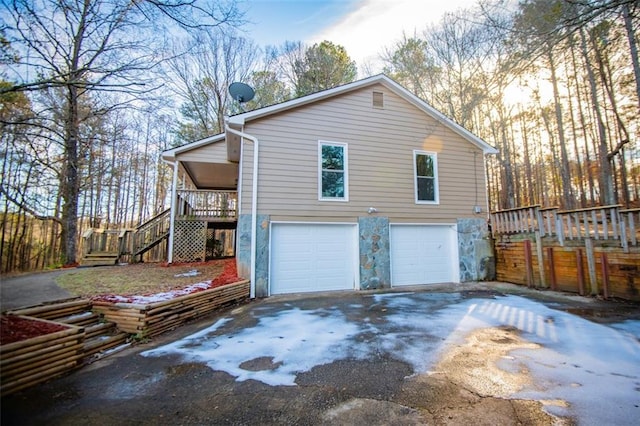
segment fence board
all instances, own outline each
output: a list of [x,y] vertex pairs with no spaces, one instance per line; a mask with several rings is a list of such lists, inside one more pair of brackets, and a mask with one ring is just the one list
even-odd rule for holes
[[[540,238],[544,249],[542,263],[544,273],[550,284],[554,273],[557,290],[582,294],[586,293],[586,277],[592,274],[595,281],[590,287],[591,292],[606,297],[613,297],[636,301],[640,301],[640,247],[629,247],[625,250],[621,247],[613,247],[597,246],[588,239],[585,246],[560,246],[555,238]],[[498,280],[527,286],[527,261],[524,241],[510,241],[506,242],[495,242],[496,276]],[[540,278],[539,249],[530,249],[531,262],[529,273],[533,268],[533,282],[536,287],[544,287],[544,283]],[[607,261],[606,268],[602,265],[603,254]],[[593,262],[593,271],[589,271],[589,262]],[[554,258],[548,258],[551,252]],[[534,240],[529,244],[535,244]]]

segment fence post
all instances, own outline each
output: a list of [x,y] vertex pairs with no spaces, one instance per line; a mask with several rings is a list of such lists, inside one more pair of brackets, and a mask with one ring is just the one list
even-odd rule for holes
[[595,260],[593,248],[593,241],[589,238],[585,240],[585,246],[587,259],[587,263],[590,283],[591,295],[598,295],[598,288],[597,281]]
[[545,236],[545,227],[543,217],[539,207],[536,207],[534,211],[535,216],[536,220],[536,226],[538,231],[541,236]]
[[533,287],[533,274],[532,259],[531,242],[528,238],[523,242],[524,244],[525,268],[526,270],[526,283],[529,288]]
[[543,254],[542,241],[540,233],[536,231],[535,235],[536,241],[536,253],[538,260],[538,266],[540,278],[540,284],[542,288],[547,288],[546,280],[544,272],[544,267]]
[[577,274],[579,294],[583,297],[585,292],[584,283],[584,269],[583,262],[582,249],[578,248],[576,251],[576,260]]
[[608,259],[606,253],[602,252],[601,255],[601,267],[603,287],[603,297],[608,300],[609,297],[609,276]]
[[562,219],[559,214],[556,217],[556,233],[560,246],[564,246],[564,233],[563,228]]
[[555,291],[556,289],[556,281],[555,268],[553,254],[553,250],[552,246],[547,248],[547,253],[549,269],[549,273],[550,283],[551,289]]

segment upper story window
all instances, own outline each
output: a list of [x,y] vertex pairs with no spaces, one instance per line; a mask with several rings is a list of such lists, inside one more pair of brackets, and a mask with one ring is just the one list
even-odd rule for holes
[[348,201],[348,175],[347,168],[348,162],[347,149],[347,145],[343,143],[326,142],[319,141],[319,200]]
[[415,150],[414,155],[415,195],[416,204],[438,204],[439,200],[437,170],[437,157],[436,153]]

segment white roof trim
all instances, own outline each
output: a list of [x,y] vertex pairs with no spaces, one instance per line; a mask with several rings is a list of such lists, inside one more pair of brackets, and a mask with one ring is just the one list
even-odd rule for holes
[[485,154],[497,154],[498,150],[486,142],[452,120],[413,94],[396,82],[383,74],[379,74],[374,76],[333,88],[267,107],[232,116],[228,120],[229,124],[240,126],[249,121],[294,108],[320,100],[378,83],[383,85],[447,127],[473,144],[482,149]]
[[169,161],[174,161],[177,154],[179,154],[211,144],[217,142],[224,141],[225,137],[225,133],[221,133],[193,142],[174,148],[166,150],[162,152],[162,159]]

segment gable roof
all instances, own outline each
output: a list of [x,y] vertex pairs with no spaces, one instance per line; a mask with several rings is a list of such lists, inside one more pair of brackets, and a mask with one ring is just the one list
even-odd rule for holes
[[[235,115],[228,118],[229,125],[238,128],[250,121],[304,106],[308,104],[367,87],[376,84],[381,84],[394,93],[399,96],[471,143],[481,149],[486,154],[497,154],[498,150],[483,140],[449,118],[384,74],[379,74],[374,76],[336,87],[266,107]],[[226,134],[222,133],[175,148],[164,151],[162,155],[163,159],[171,160],[175,159],[176,154],[189,151],[206,145],[224,140]]]
[[483,140],[449,118],[384,74],[379,74],[374,76],[305,96],[267,107],[262,108],[229,117],[229,125],[242,126],[247,122],[308,104],[376,84],[381,84],[399,96],[471,143],[482,149],[485,154],[497,154],[498,150]]
[[185,152],[202,147],[208,145],[212,143],[221,142],[225,140],[225,134],[221,133],[193,142],[177,147],[169,149],[163,151],[161,157],[166,160],[170,161],[174,161],[176,155]]

